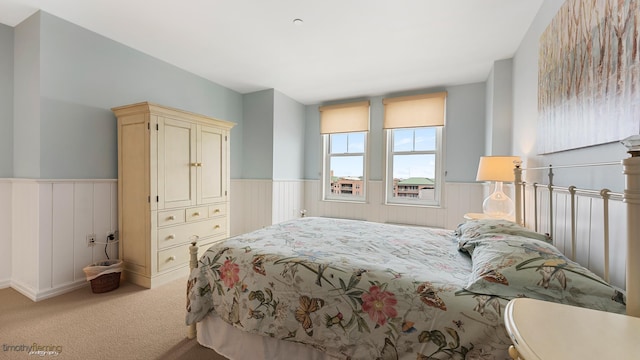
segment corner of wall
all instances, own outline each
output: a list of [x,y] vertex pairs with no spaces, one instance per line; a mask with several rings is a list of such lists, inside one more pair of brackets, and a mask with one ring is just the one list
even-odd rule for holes
[[0,288],[4,288],[10,286],[10,282],[12,274],[12,211],[11,182],[0,179]]

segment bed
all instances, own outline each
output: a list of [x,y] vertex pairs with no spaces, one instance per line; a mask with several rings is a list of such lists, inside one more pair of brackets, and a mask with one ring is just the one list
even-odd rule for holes
[[[199,342],[232,359],[269,359],[284,358],[332,359],[506,359],[510,340],[503,325],[503,310],[509,300],[518,297],[528,297],[620,313],[635,311],[629,296],[636,291],[628,276],[626,293],[565,255],[552,244],[548,236],[517,224],[523,222],[521,195],[518,190],[517,221],[479,220],[463,222],[455,231],[330,218],[306,217],[277,224],[229,239],[210,248],[200,256],[192,255],[192,272],[187,285],[187,324],[197,324]],[[638,216],[639,157],[625,159],[627,217]],[[637,235],[637,225],[629,221],[629,239]],[[634,274],[633,263],[628,261],[627,274]],[[191,254],[198,253],[195,243]]]

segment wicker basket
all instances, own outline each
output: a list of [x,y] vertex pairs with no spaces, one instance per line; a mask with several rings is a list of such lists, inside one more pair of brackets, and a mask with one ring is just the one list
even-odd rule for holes
[[114,290],[118,288],[120,283],[121,271],[112,273],[101,275],[96,278],[91,280],[91,288],[93,293],[102,293]]

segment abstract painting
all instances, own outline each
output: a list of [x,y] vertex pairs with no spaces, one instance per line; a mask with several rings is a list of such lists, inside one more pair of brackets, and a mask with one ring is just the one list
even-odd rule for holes
[[639,0],[567,0],[541,36],[539,46],[538,107],[538,153],[544,154],[617,141],[640,132],[640,25]]

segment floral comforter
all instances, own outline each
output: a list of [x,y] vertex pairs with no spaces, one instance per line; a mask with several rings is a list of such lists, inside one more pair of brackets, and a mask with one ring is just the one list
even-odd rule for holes
[[473,273],[470,255],[458,250],[458,243],[452,231],[329,218],[302,218],[267,227],[214,245],[201,256],[198,269],[193,269],[188,283],[187,324],[197,322],[212,311],[227,322],[244,331],[308,345],[341,359],[508,359],[507,349],[511,342],[503,325],[503,310],[509,298],[469,292],[464,289]]

